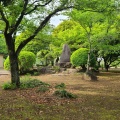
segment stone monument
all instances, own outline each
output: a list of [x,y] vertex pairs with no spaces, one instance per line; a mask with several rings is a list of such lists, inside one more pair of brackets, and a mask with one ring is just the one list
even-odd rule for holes
[[3,69],[3,56],[4,55],[0,54],[0,69]]
[[61,67],[70,67],[71,66],[70,62],[70,58],[71,52],[69,46],[66,44],[64,44],[61,56],[60,57],[60,62],[59,60],[60,66]]

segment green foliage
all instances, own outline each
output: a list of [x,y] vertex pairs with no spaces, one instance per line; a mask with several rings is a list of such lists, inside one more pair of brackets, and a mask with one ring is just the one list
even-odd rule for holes
[[63,83],[59,84],[54,87],[57,89],[65,89],[66,87],[67,86]]
[[34,72],[33,74],[34,76],[38,76],[39,74],[39,72]]
[[7,49],[5,44],[5,40],[0,36],[0,54],[6,54],[7,53]]
[[60,97],[63,98],[76,98],[77,96],[69,92],[68,92],[65,90],[66,86],[64,83],[62,83],[55,86],[56,87],[54,88],[59,89],[54,92],[55,95]]
[[81,66],[86,64],[87,62],[88,53],[88,49],[86,48],[81,48],[79,49],[74,52],[73,53],[71,56],[70,60],[71,60],[72,65],[77,66]]
[[76,98],[77,96],[71,93],[66,91],[67,90],[62,89],[64,90],[59,90],[55,91],[54,95],[55,93],[55,95],[60,97],[63,98]]
[[[49,25],[48,25],[43,29],[45,30],[43,30],[37,34],[37,36],[22,49],[25,51],[30,51],[34,53],[35,54],[37,54],[37,52],[43,49],[49,48],[48,47],[50,43],[51,35],[47,35],[49,34],[47,33],[51,31],[49,30],[53,28]],[[33,29],[35,29],[35,26],[32,22],[32,26],[31,23],[27,22],[28,23],[29,23],[31,28],[30,28],[22,33],[16,37],[16,41],[15,45],[16,49],[20,44],[22,42],[29,36],[33,33]]]
[[4,90],[13,90],[17,88],[16,84],[8,83],[4,83],[6,84],[2,84],[4,85],[2,86]]
[[[87,64],[88,54],[88,49],[86,48],[81,48],[79,49],[74,52],[73,53],[71,56],[70,60],[71,58],[71,61],[72,65],[77,66],[83,66]],[[96,62],[95,59],[94,55],[92,54],[91,53],[90,66],[94,66]]]
[[114,67],[120,66],[120,57],[118,57],[118,59],[114,61],[111,65],[112,66],[116,66]]
[[33,67],[34,62],[35,64],[36,57],[34,53],[26,51],[22,51],[20,54],[19,58],[19,62],[20,70],[25,71]]
[[4,62],[4,69],[9,70],[10,70],[10,67],[9,58],[8,56]]
[[63,44],[67,43],[67,45],[68,43],[71,49],[71,51],[73,51],[81,47],[85,40],[85,34],[84,29],[79,25],[80,24],[72,20],[66,20],[64,21],[55,28],[52,35],[53,36],[53,40],[52,44],[54,47],[54,51],[56,48],[57,52],[59,51],[60,53],[63,46]]
[[36,79],[32,79],[26,80],[22,79],[21,82],[20,88],[24,89],[29,88],[33,88],[41,86],[50,86],[50,85],[46,83]]
[[[19,68],[21,72],[27,71],[28,70],[33,67],[34,62],[35,64],[36,58],[36,57],[34,53],[27,51],[22,51],[18,57],[19,61]],[[4,63],[4,67],[7,71],[8,70],[10,69],[9,58],[8,56]]]
[[48,85],[43,85],[38,88],[38,92],[45,92],[49,90],[48,86],[49,87]]

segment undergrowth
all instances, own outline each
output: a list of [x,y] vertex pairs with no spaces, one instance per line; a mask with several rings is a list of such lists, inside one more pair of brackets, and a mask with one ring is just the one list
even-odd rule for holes
[[[28,76],[25,76],[25,77],[21,79],[20,87],[18,88],[22,89],[33,88],[38,87],[42,87],[38,89],[41,90],[39,89],[43,89],[43,87],[44,86],[45,87],[46,85],[46,87],[51,85],[49,85],[49,84],[36,79],[32,79]],[[16,85],[9,82],[4,84],[2,85],[4,86],[2,86],[4,90],[13,90],[17,89],[17,86]],[[45,89],[46,88],[44,88],[44,89]],[[45,90],[43,90],[43,91],[44,91]]]
[[54,94],[62,98],[76,98],[77,96],[63,89],[64,90],[56,90]]
[[5,90],[13,90],[17,89],[17,86],[16,85],[9,82],[4,84],[3,84],[2,88]]
[[54,95],[58,96],[62,98],[76,98],[77,96],[71,93],[66,90],[65,91],[66,85],[63,83],[59,84],[54,87],[57,89],[54,93]]

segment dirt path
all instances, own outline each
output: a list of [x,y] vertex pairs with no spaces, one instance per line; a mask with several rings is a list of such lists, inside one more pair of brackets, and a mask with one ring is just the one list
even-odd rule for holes
[[10,75],[0,75],[0,85],[6,82],[10,81]]

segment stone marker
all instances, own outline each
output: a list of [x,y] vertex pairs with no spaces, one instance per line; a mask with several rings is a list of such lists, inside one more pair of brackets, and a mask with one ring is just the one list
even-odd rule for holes
[[4,55],[0,54],[0,69],[3,69],[3,56]]
[[71,52],[69,46],[66,44],[64,44],[62,54],[61,53],[59,64],[60,62],[60,67],[65,67],[66,64],[68,67],[68,63],[70,63],[70,58]]

